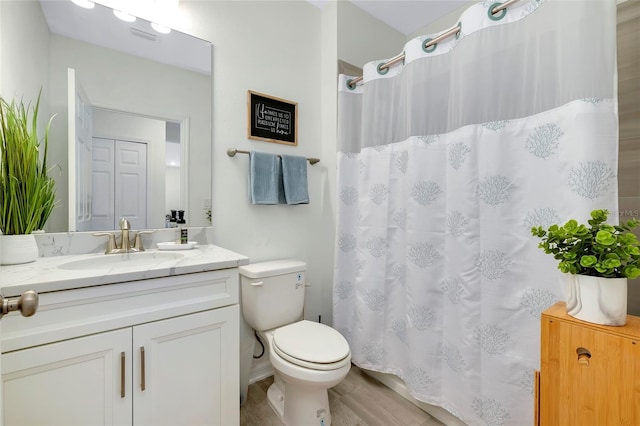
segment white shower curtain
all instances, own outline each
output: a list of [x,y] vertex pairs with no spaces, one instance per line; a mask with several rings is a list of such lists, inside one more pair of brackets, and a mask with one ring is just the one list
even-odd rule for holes
[[585,221],[592,209],[607,208],[617,217],[617,102],[615,1],[521,0],[491,19],[487,12],[494,2],[477,3],[460,16],[460,34],[424,50],[425,40],[436,35],[419,37],[404,45],[405,63],[379,73],[380,60],[365,65],[364,82],[353,89],[347,84],[350,77],[341,76],[339,86],[338,213],[333,325],[349,340],[355,365],[399,376],[416,399],[441,406],[470,425],[531,425],[533,417],[533,373],[539,366],[539,314],[564,295],[555,261],[537,248],[538,241],[529,234],[531,226],[547,226],[574,218]]

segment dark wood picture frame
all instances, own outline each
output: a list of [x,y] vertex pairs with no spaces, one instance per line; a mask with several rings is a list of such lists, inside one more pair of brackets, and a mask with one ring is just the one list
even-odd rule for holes
[[247,127],[247,137],[251,139],[284,144],[286,145],[297,146],[298,126],[297,120],[298,114],[298,104],[295,102],[264,94],[249,90],[247,94],[247,110],[248,114]]

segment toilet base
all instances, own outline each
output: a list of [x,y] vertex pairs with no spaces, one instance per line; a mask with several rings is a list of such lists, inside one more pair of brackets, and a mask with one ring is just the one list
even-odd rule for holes
[[317,388],[300,387],[290,383],[284,384],[285,394],[283,395],[282,391],[278,385],[274,382],[269,388],[267,392],[267,397],[269,404],[273,410],[284,423],[288,426],[298,426],[302,425],[309,426],[331,426],[331,419],[327,389]]
[[272,409],[278,416],[282,420],[284,416],[284,395],[276,384],[277,383],[273,383],[267,390],[267,400],[269,404]]

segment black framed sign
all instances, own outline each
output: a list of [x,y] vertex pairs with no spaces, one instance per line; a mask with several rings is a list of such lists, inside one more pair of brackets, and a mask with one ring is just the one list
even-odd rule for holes
[[297,102],[290,101],[248,90],[248,127],[247,131],[249,139],[253,139],[290,145],[297,145]]

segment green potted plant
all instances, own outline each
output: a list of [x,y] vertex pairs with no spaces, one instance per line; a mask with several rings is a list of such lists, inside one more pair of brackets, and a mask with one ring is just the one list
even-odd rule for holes
[[53,209],[55,202],[55,182],[49,175],[47,164],[48,138],[52,117],[46,125],[43,138],[39,140],[37,128],[40,94],[34,107],[13,101],[9,102],[0,97],[0,230],[3,234],[0,238],[0,263],[5,264],[25,263],[36,259],[38,255],[37,246],[32,232],[43,228]]
[[640,278],[640,243],[632,230],[640,224],[639,220],[633,219],[616,226],[605,223],[609,214],[608,210],[593,210],[587,226],[572,219],[563,225],[552,225],[546,231],[541,227],[533,227],[531,231],[533,235],[541,239],[539,246],[545,253],[550,254],[558,261],[558,269],[566,274],[567,313],[575,317],[590,322],[608,325],[624,325],[626,321],[627,289],[627,279]]

